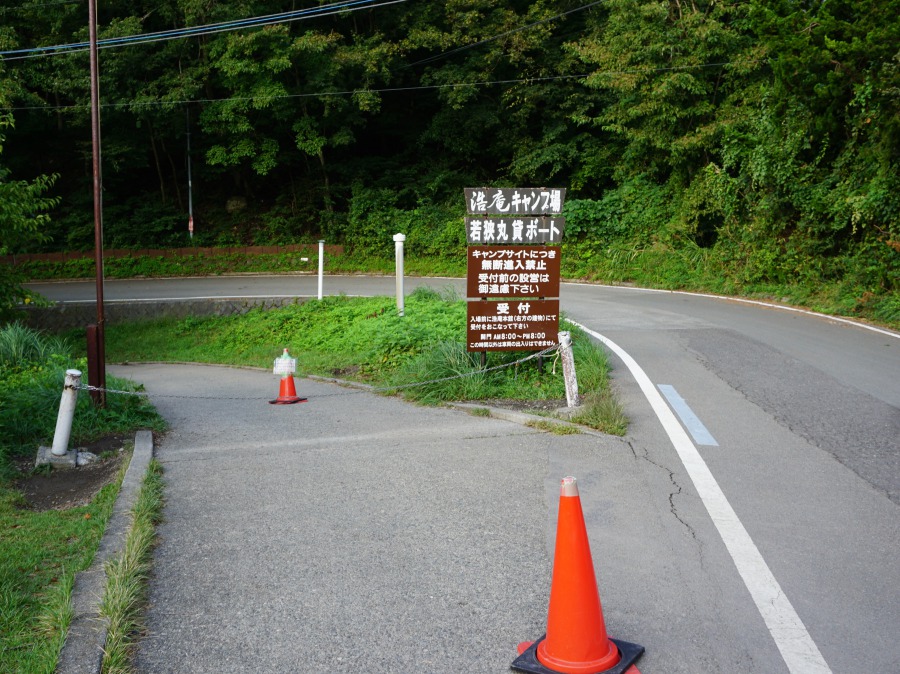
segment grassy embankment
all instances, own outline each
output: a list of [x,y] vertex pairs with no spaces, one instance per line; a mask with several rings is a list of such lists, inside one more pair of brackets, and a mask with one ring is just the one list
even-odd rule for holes
[[[451,381],[402,389],[404,397],[431,405],[451,400],[520,399],[565,399],[561,368],[553,356],[547,356],[541,373],[536,359],[517,366],[482,372],[480,355],[465,351],[466,305],[451,292],[443,294],[420,287],[406,299],[405,317],[398,317],[393,299],[385,297],[362,298],[332,297],[268,311],[256,310],[240,316],[157,320],[108,328],[106,352],[110,361],[185,361],[270,367],[273,358],[286,348],[297,358],[300,374],[345,377],[388,388],[464,375]],[[575,327],[563,323],[572,332],[579,384],[587,399],[579,421],[609,433],[623,434],[627,423],[608,386],[608,364],[605,354]],[[487,368],[510,363],[526,355],[519,352],[489,352]]]

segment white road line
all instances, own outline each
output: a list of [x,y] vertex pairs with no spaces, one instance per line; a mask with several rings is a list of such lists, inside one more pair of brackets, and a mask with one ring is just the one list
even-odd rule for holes
[[695,443],[699,445],[710,446],[718,446],[718,443],[687,403],[674,387],[670,385],[659,384],[658,387],[682,422],[692,437]]
[[582,283],[576,282],[567,282],[565,284],[608,288],[650,293],[669,294],[678,294],[748,304],[797,313],[807,315],[841,323],[879,333],[893,338],[900,339],[900,332],[893,331],[877,327],[860,321],[822,313],[790,306],[737,297],[695,292],[649,288]]
[[583,330],[603,343],[622,359],[634,377],[667,433],[735,564],[791,674],[831,674],[830,668],[732,507],[697,449],[645,372],[631,356],[611,340],[583,326],[573,322]]
[[[316,297],[316,295],[290,294],[280,294],[278,295],[241,295],[237,296],[231,295],[203,296],[169,297],[159,297],[139,298],[105,299],[104,303],[108,304],[121,303],[144,303],[178,301],[215,300],[269,299],[300,298],[309,298]],[[65,300],[59,302],[62,304],[92,304],[96,303],[96,299],[89,299],[87,300]]]

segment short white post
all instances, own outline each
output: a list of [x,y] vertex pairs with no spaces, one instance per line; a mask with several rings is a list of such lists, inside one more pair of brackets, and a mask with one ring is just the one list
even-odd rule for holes
[[567,402],[569,408],[575,407],[579,404],[578,387],[574,358],[570,333],[566,331],[558,332],[559,346],[562,363]]
[[404,243],[406,239],[405,235],[401,233],[397,233],[393,237],[395,244],[396,287],[397,305],[399,316],[404,316]]
[[64,388],[62,393],[54,437],[51,452],[54,456],[65,456],[67,452],[76,405],[79,385],[81,380],[82,372],[75,369],[70,369],[66,371]]
[[322,300],[323,296],[323,286],[324,264],[324,248],[325,240],[319,240],[318,267],[318,300]]

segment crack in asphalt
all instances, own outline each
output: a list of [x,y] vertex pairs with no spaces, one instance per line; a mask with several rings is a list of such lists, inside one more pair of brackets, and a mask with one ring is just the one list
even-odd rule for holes
[[675,491],[670,491],[668,498],[670,508],[670,512],[689,532],[694,540],[699,542],[695,530],[679,515],[675,501],[675,497],[683,493],[683,489],[676,479],[673,471],[649,458],[647,450],[643,450],[640,457],[632,443],[628,440],[628,444],[632,451],[635,457],[643,460],[664,471],[668,474],[671,485],[675,488]]

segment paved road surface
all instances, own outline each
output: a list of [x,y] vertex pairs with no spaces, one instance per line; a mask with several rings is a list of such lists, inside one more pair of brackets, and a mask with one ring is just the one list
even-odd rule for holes
[[[588,445],[558,461],[555,449],[571,441],[547,436],[522,493],[542,500],[544,528],[549,530],[555,501],[553,482],[572,471],[587,483],[587,515],[610,633],[647,646],[641,672],[820,672],[900,671],[896,626],[900,623],[900,512],[900,339],[889,331],[876,331],[801,313],[689,295],[563,284],[562,309],[617,349],[615,379],[633,422],[625,441],[574,436]],[[249,278],[188,281],[154,281],[134,286],[107,284],[107,297],[130,296],[259,295],[315,295],[315,277]],[[393,279],[327,278],[326,292],[392,294]],[[697,420],[662,424],[647,390],[670,394],[664,409],[695,414]],[[393,670],[387,657],[371,671],[455,671],[445,660],[417,670],[399,655]],[[547,590],[537,587],[537,605],[517,608],[529,629],[540,623]],[[368,448],[371,425],[337,436],[354,448]],[[390,400],[404,409],[392,416],[408,421],[428,412]],[[180,464],[166,467],[173,494],[178,494]],[[716,444],[686,436],[699,422]],[[523,469],[508,455],[493,465],[499,471]],[[503,671],[500,655],[471,671]],[[536,537],[543,545],[541,564],[550,565],[547,530]],[[464,417],[467,429],[500,422]],[[178,410],[196,420],[207,416],[179,403]],[[381,465],[386,453],[365,460],[367,470]],[[408,442],[392,440],[402,453],[416,452]],[[180,448],[163,446],[161,456],[167,462]],[[464,529],[478,532],[477,508]],[[252,453],[253,441],[248,439],[234,451]],[[311,667],[310,671],[362,671],[354,666],[333,670]],[[511,427],[497,431],[499,438],[522,431]],[[460,284],[459,280],[431,280],[430,285]],[[501,628],[487,642],[505,641]],[[60,296],[77,286],[55,286]],[[315,400],[299,409],[311,415]],[[350,522],[360,516],[353,510],[344,513]],[[344,643],[340,632],[328,641]],[[284,475],[300,475],[284,466]],[[316,445],[316,456],[329,453]]]

